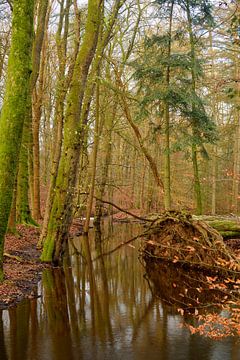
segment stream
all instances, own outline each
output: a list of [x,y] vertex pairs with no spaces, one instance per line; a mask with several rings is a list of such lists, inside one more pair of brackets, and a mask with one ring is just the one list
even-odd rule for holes
[[143,360],[240,360],[240,340],[235,338],[228,338],[221,340],[215,340],[195,334],[191,335],[187,327],[183,326],[184,318],[171,306],[156,296],[151,285],[146,277],[146,271],[139,258],[139,249],[141,240],[137,240],[108,256],[98,256],[112,249],[121,242],[129,239],[143,231],[138,224],[106,224],[100,240],[92,229],[89,236],[92,258],[99,258],[91,263],[83,255],[86,245],[81,237],[73,239],[70,251],[70,259],[65,262],[64,268],[45,269],[42,279],[34,291],[39,297],[25,300],[15,307],[1,311],[0,322],[0,360],[79,360],[116,360]]

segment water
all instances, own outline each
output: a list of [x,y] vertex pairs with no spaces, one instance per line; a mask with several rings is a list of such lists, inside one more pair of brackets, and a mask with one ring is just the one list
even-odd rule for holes
[[[143,360],[240,360],[240,343],[232,338],[219,341],[215,341],[198,335],[191,335],[186,327],[181,326],[183,319],[173,307],[167,305],[152,293],[152,289],[145,277],[145,270],[138,259],[138,251],[139,243],[135,242],[122,248],[109,256],[100,257],[90,265],[77,253],[83,251],[83,240],[79,238],[74,240],[71,250],[71,264],[65,264],[65,270],[59,269],[49,269],[45,271],[36,291],[41,296],[37,299],[28,300],[24,301],[14,308],[2,311],[0,326],[0,360],[70,360],[74,359],[93,360],[111,359]],[[119,224],[114,226],[114,231],[107,237],[109,232],[105,229],[102,251],[106,252],[121,242],[129,239],[142,230],[136,225]],[[93,232],[90,237],[93,259],[101,253],[100,247],[95,245]]]

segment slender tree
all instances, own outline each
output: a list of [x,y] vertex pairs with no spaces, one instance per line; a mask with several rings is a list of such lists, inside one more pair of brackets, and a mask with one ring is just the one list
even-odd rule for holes
[[95,53],[98,36],[101,7],[101,0],[89,0],[88,5],[88,13],[84,37],[74,67],[73,74],[68,96],[66,113],[64,127],[64,134],[63,151],[61,156],[57,178],[54,198],[48,225],[48,229],[47,236],[45,240],[41,259],[44,261],[53,261],[57,263],[61,262],[63,253],[65,248],[69,229],[72,219],[72,208],[77,176],[77,171],[79,160],[81,140],[81,125],[79,121],[82,105],[89,69]]

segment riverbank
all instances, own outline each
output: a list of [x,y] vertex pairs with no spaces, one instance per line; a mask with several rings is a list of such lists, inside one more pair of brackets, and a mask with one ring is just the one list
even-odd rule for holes
[[[0,310],[5,309],[9,307],[14,306],[25,298],[35,298],[39,296],[37,292],[37,284],[41,278],[42,272],[45,268],[52,265],[41,263],[40,260],[41,251],[37,249],[37,245],[40,234],[40,228],[23,225],[17,225],[17,230],[16,234],[7,234],[5,240],[4,272],[5,275],[3,283],[0,284]],[[70,232],[70,237],[78,236],[81,232],[81,222],[79,219],[75,219],[71,227]]]
[[34,227],[18,225],[16,234],[7,234],[5,242],[4,271],[5,277],[4,282],[0,286],[0,310],[15,305],[25,298],[30,298],[37,297],[37,284],[41,277],[42,270],[48,265],[40,263],[40,251],[35,248],[39,237],[39,229]]

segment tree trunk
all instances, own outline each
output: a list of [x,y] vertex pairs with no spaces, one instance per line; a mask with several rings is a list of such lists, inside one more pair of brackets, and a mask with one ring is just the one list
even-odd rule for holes
[[55,103],[56,112],[54,122],[54,140],[56,145],[53,150],[53,159],[51,167],[51,173],[47,196],[47,201],[46,199],[44,218],[40,238],[38,244],[38,248],[42,248],[43,243],[46,237],[49,219],[53,201],[54,195],[54,189],[56,185],[56,181],[60,158],[61,156],[63,131],[64,111],[64,104],[68,88],[66,82],[66,78],[65,74],[66,66],[67,41],[69,28],[69,11],[71,0],[68,0],[64,8],[64,0],[61,3],[59,23],[57,32],[56,36],[56,40],[58,56],[58,61],[59,65],[57,81],[56,104]]
[[92,170],[90,188],[90,192],[88,197],[88,201],[86,214],[86,218],[84,226],[84,232],[85,236],[88,233],[89,229],[90,218],[92,209],[94,193],[95,185],[96,170],[98,149],[99,139],[100,134],[99,133],[100,111],[99,96],[99,81],[96,88],[96,114],[95,118],[94,139],[94,143],[92,157],[92,167],[91,165]]
[[64,128],[64,139],[62,156],[61,156],[57,178],[54,198],[48,225],[48,231],[41,258],[42,260],[57,263],[61,262],[65,247],[69,229],[72,219],[72,206],[77,176],[77,172],[79,161],[82,129],[79,123],[86,83],[90,65],[94,56],[97,43],[99,26],[99,19],[101,4],[101,0],[89,0],[88,5],[88,13],[86,27],[83,41],[75,63],[72,80],[67,100],[67,105]]
[[[195,125],[193,122],[192,127],[193,138],[192,151],[192,159],[194,179],[194,189],[196,205],[196,211],[198,215],[202,214],[203,209],[202,202],[201,184],[200,182],[199,169],[197,153],[197,147],[194,142],[194,138],[198,135],[196,123]],[[187,0],[186,5],[187,16],[188,22],[188,29],[190,44],[191,66],[191,74],[192,78],[191,80],[192,90],[195,95],[196,91],[196,62],[195,47],[192,26],[192,20],[190,11],[190,7],[189,0]]]
[[[169,106],[168,102],[165,102],[164,107],[164,117],[165,129],[164,133],[165,137],[164,162],[164,200],[165,210],[169,210],[171,207],[171,178],[170,155],[170,115]],[[168,38],[167,61],[168,64],[170,63],[171,53],[172,31],[173,10],[174,4],[174,0],[172,0],[171,3],[170,8],[169,25]],[[170,80],[170,65],[167,64],[166,75],[166,86],[169,90]]]
[[[29,148],[30,129],[29,130],[30,124],[26,115],[24,122],[21,148],[19,158],[19,162],[17,180],[17,193],[16,206],[17,222],[23,224],[32,224],[36,225],[31,215],[31,211],[29,205],[29,181],[28,154],[29,156],[28,150]],[[29,106],[28,109],[29,110]]]
[[[33,193],[32,206],[33,218],[36,220],[41,219],[40,200],[40,174],[39,141],[39,133],[41,114],[41,109],[43,93],[43,79],[44,75],[45,53],[41,55],[43,48],[43,43],[44,39],[45,31],[47,27],[48,17],[46,18],[48,7],[48,0],[43,0],[39,2],[38,15],[37,20],[38,18],[37,28],[34,42],[33,47],[33,70],[31,80],[31,91],[32,101],[33,101],[31,110],[32,114],[31,118],[32,122],[31,127],[33,144]],[[39,91],[37,91],[36,83],[39,75],[41,58],[42,58],[41,71],[39,83]]]
[[[234,117],[236,130],[235,131],[234,153],[233,175],[232,196],[232,211],[236,213],[238,213],[239,194],[239,187],[240,165],[240,115],[240,111],[238,106],[236,104],[236,108],[234,110]],[[240,63],[237,57],[235,65],[235,78],[239,80],[240,74],[239,67]],[[240,98],[240,86],[238,83],[237,85],[237,95],[238,101]]]
[[[111,155],[112,145],[111,141],[112,137],[112,132],[113,126],[116,116],[116,112],[118,107],[117,105],[117,101],[116,97],[112,105],[110,106],[108,111],[105,112],[104,122],[103,127],[105,131],[103,134],[103,163],[101,167],[101,174],[97,188],[97,197],[103,200],[105,193],[106,189],[106,185],[109,174],[109,167],[111,159]],[[103,214],[102,213],[103,203],[96,199],[95,213],[94,224],[99,227],[100,227],[101,218]],[[111,75],[109,66],[107,66],[106,71],[106,77],[110,80]],[[108,100],[108,96],[106,96],[107,102]]]
[[217,185],[217,148],[215,145],[213,149],[212,164],[212,170],[211,168],[212,174],[211,173],[212,181],[212,188],[211,207],[211,211],[212,215],[215,215],[216,213],[216,203]]
[[33,29],[33,18],[34,0],[20,0],[14,2],[12,34],[12,40],[9,57],[6,88],[3,105],[1,113],[0,126],[0,280],[3,280],[3,269],[2,269],[4,245],[4,238],[7,228],[12,201],[14,187],[22,136],[23,124],[27,109],[27,101],[29,94],[29,87],[31,63],[31,53]]
[[201,221],[202,220],[209,224],[212,227],[218,231],[223,237],[224,238],[240,238],[240,223],[239,218],[224,217],[218,216],[207,216],[201,215],[203,216],[193,216],[193,218]]
[[157,165],[154,159],[149,152],[145,145],[141,134],[139,129],[133,120],[131,114],[126,98],[124,86],[117,70],[116,71],[116,75],[117,81],[120,91],[120,97],[121,105],[123,109],[125,116],[127,120],[134,132],[139,144],[141,150],[143,154],[146,158],[148,162],[154,178],[159,192],[159,198],[161,199],[164,192],[164,186],[159,173]]
[[8,222],[8,233],[13,234],[17,233],[16,232],[16,207],[17,189],[17,176],[16,178],[14,188],[12,201],[11,210]]

